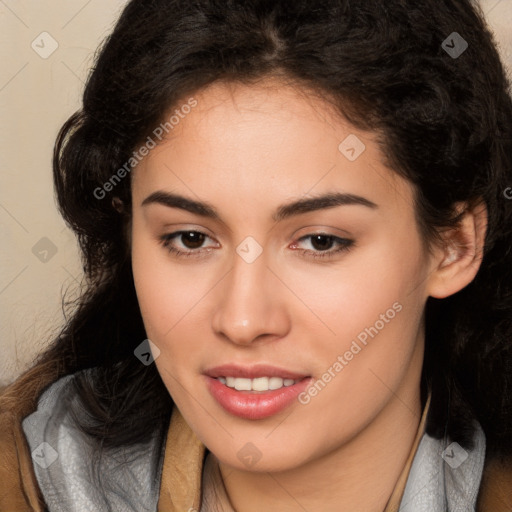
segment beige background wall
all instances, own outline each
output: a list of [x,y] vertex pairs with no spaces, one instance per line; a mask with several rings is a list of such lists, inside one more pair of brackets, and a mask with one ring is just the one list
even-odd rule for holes
[[[62,324],[61,293],[67,289],[71,300],[76,295],[81,274],[81,267],[74,237],[64,224],[56,210],[51,179],[51,159],[53,144],[58,130],[65,120],[78,108],[84,81],[98,45],[109,32],[126,1],[120,0],[17,0],[0,0],[0,48],[2,63],[0,70],[0,350],[0,386],[14,380],[32,361]],[[512,0],[481,0],[490,24],[498,37],[503,58],[512,70]]]

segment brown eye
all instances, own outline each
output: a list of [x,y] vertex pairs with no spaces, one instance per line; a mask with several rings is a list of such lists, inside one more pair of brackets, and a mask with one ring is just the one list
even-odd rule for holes
[[334,237],[329,235],[323,235],[319,234],[319,235],[310,236],[311,240],[311,244],[313,248],[320,251],[324,251],[330,249],[333,245],[334,241]]
[[[354,244],[354,240],[347,239],[324,233],[318,233],[314,234],[310,234],[300,238],[297,243],[294,243],[294,248],[297,249],[306,256],[319,259],[324,258],[324,259],[333,258],[337,255],[341,255],[341,253],[349,250]],[[310,249],[301,249],[297,246],[304,241],[309,241]]]
[[199,232],[193,231],[189,231],[180,233],[181,241],[186,248],[191,249],[195,249],[200,248],[203,244],[206,237],[205,234]]
[[204,253],[208,253],[212,251],[212,246],[204,246],[207,239],[212,239],[207,234],[197,231],[191,230],[189,231],[179,231],[161,236],[160,238],[160,242],[171,254],[181,257],[195,257],[199,258],[204,256]]

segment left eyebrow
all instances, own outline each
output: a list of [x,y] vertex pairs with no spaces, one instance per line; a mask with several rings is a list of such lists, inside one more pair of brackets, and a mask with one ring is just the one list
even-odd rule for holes
[[344,193],[331,193],[309,198],[301,199],[285,205],[280,206],[272,216],[273,220],[278,222],[295,215],[325,209],[348,205],[355,205],[364,206],[373,209],[378,209],[377,204],[361,196]]
[[[377,204],[361,196],[344,193],[329,193],[319,196],[301,199],[295,201],[278,207],[272,217],[275,222],[279,222],[290,217],[297,215],[325,209],[348,205],[358,205],[374,209],[378,208]],[[200,216],[216,220],[221,221],[220,215],[213,206],[205,202],[198,201],[176,194],[163,191],[155,191],[143,200],[140,206],[144,206],[154,203],[173,208],[178,208]]]

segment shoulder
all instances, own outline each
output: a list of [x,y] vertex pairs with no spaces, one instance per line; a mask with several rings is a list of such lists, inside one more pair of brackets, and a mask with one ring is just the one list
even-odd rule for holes
[[56,373],[50,371],[47,367],[35,367],[10,385],[2,389],[0,396],[0,451],[1,455],[0,460],[0,510],[22,510],[38,512],[44,511],[44,501],[38,486],[32,463],[31,453],[23,431],[22,424],[23,418],[36,409],[39,396],[43,389],[52,383]]
[[[94,369],[87,369],[60,378],[45,388],[38,398],[37,403],[28,413],[26,407],[20,415],[19,408],[12,404],[11,410],[16,410],[16,416],[11,425],[19,432],[23,442],[21,449],[17,448],[27,468],[17,487],[36,486],[48,509],[56,511],[81,510],[131,510],[150,511],[156,509],[160,479],[162,455],[161,441],[157,435],[150,436],[143,442],[131,445],[104,445],[102,438],[91,433],[89,427],[97,425],[82,401],[79,390],[74,384],[80,375],[94,376]],[[40,508],[29,508],[25,506],[6,510],[27,510],[40,512]],[[4,510],[0,500],[0,510]]]

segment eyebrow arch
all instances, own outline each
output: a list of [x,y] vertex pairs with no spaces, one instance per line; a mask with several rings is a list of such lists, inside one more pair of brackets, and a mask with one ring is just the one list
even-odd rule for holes
[[[272,217],[275,222],[279,222],[283,220],[296,215],[344,205],[359,205],[374,209],[378,208],[377,204],[361,196],[344,193],[329,193],[323,195],[301,199],[295,201],[278,207]],[[193,200],[177,194],[160,191],[155,191],[143,200],[140,206],[145,206],[151,204],[160,204],[168,207],[181,209],[197,215],[215,220],[222,221],[214,207],[207,203]]]

